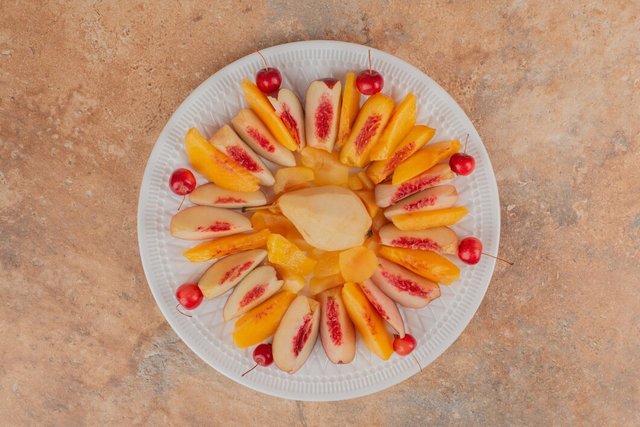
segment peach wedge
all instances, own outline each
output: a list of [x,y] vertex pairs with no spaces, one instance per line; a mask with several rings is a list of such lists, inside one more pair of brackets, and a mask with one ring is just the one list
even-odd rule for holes
[[396,263],[431,281],[448,285],[452,283],[458,279],[460,274],[459,268],[446,258],[434,252],[399,248],[395,248],[383,246],[380,250],[380,254],[383,258]]
[[448,164],[437,164],[434,167],[402,184],[398,185],[386,184],[380,184],[375,187],[375,192],[376,204],[380,207],[387,207],[403,199],[428,188],[438,185],[445,181],[453,178],[453,173]]
[[316,301],[305,296],[297,296],[285,313],[274,335],[272,346],[275,365],[280,369],[290,374],[299,370],[310,355],[318,336],[321,313],[320,304]]
[[379,237],[381,244],[387,246],[411,249],[428,250],[444,254],[456,255],[458,247],[458,238],[455,232],[447,227],[436,227],[423,230],[411,230],[403,231],[391,224],[387,224],[379,230]]
[[401,103],[395,108],[391,117],[378,142],[373,148],[370,155],[370,160],[384,160],[390,157],[396,147],[402,140],[416,123],[416,98],[413,93],[409,93]]
[[234,289],[232,293],[228,298],[223,309],[223,317],[226,322],[247,312],[261,303],[277,292],[283,286],[283,281],[277,279],[276,272],[272,266],[262,266],[253,270],[244,278],[240,282]]
[[341,110],[340,114],[336,144],[338,148],[342,147],[346,142],[351,131],[351,129],[356,118],[360,107],[360,93],[356,85],[356,75],[353,71],[346,74],[342,98]]
[[336,138],[340,108],[341,83],[334,79],[315,80],[310,84],[306,94],[305,105],[305,123],[306,141],[308,146],[332,152]]
[[430,188],[422,191],[401,201],[395,205],[385,209],[384,214],[386,218],[392,218],[398,215],[409,213],[435,210],[449,208],[455,205],[458,199],[458,194],[454,185],[443,185]]
[[267,96],[275,110],[276,115],[280,118],[291,135],[294,139],[299,151],[306,146],[306,138],[304,126],[304,115],[301,103],[293,91],[287,88],[283,88],[278,91],[277,96]]
[[204,206],[193,206],[182,210],[173,216],[170,225],[170,234],[174,237],[187,240],[207,240],[251,230],[251,224],[247,218],[239,213],[226,209]]
[[212,183],[207,183],[196,188],[189,196],[189,200],[193,203],[198,205],[207,206],[227,208],[236,208],[260,206],[266,204],[266,196],[260,191],[249,193],[228,190],[220,187]]
[[230,236],[226,236],[218,239],[202,243],[187,250],[183,254],[190,262],[202,262],[228,255],[248,250],[261,248],[266,246],[268,238],[270,234],[269,230],[264,229],[253,233],[245,234],[238,234]]
[[440,289],[437,284],[414,273],[396,264],[381,258],[379,261],[379,268],[374,274],[371,279],[386,295],[399,304],[405,307],[412,308],[422,308],[441,295]]
[[392,221],[395,226],[401,230],[422,230],[435,227],[447,226],[455,224],[468,214],[468,210],[463,206],[453,207],[430,211],[415,212],[393,216]]
[[251,109],[242,109],[231,121],[232,126],[239,136],[258,154],[264,158],[282,166],[295,166],[296,162],[293,153],[276,141],[272,134]]
[[355,356],[356,342],[354,325],[349,317],[341,295],[341,288],[333,288],[319,294],[321,307],[320,336],[323,347],[327,356],[332,363],[339,364],[350,363]]
[[212,299],[224,293],[235,286],[260,263],[266,258],[267,252],[262,249],[254,249],[228,256],[220,260],[209,267],[199,280],[198,284],[206,299]]
[[399,185],[419,175],[442,161],[447,159],[460,150],[461,146],[459,140],[452,140],[431,144],[422,150],[418,151],[398,166],[393,173],[392,182],[393,185]]
[[257,344],[271,337],[275,332],[281,320],[290,304],[296,297],[295,293],[289,292],[284,289],[248,312],[236,321],[232,335],[235,345],[240,348],[246,348]]

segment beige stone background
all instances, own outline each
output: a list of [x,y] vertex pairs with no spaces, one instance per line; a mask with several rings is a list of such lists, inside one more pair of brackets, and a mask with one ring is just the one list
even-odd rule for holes
[[[640,425],[640,409],[640,172],[640,3],[636,0],[596,1],[435,1],[430,3],[377,1],[120,1],[1,1],[0,6],[0,424],[12,425],[249,425]],[[195,356],[175,335],[158,310],[148,288],[139,260],[136,233],[136,204],[144,166],[155,141],[171,113],[197,85],[226,64],[263,47],[303,39],[338,39],[366,44],[387,51],[419,67],[438,82],[463,106],[483,138],[497,174],[503,217],[501,254],[517,262],[513,267],[498,266],[483,304],[458,341],[424,372],[399,385],[369,397],[331,404],[286,401],[255,393],[222,376]]]

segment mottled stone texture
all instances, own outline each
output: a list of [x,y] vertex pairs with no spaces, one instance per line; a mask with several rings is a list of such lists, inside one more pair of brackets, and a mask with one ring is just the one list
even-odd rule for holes
[[[24,425],[223,424],[289,424],[458,425],[640,425],[640,291],[640,4],[637,0],[532,2],[516,1],[361,2],[356,1],[153,1],[2,1],[0,20],[0,409],[4,421]],[[377,395],[341,403],[298,403],[256,394],[213,371],[181,343],[162,317],[147,287],[138,256],[135,213],[144,164],[161,129],[175,108],[199,83],[227,63],[263,47],[303,39],[337,39],[369,44],[413,63],[439,82],[467,111],[487,146],[497,175],[503,218],[501,254],[517,262],[513,267],[498,266],[485,300],[461,338],[422,374]]]

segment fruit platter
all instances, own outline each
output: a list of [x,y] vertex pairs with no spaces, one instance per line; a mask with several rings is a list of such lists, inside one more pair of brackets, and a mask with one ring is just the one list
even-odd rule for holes
[[190,348],[218,371],[247,386],[272,395],[301,400],[340,400],[364,395],[389,387],[424,369],[456,340],[479,306],[490,280],[497,257],[500,218],[496,183],[486,151],[470,120],[447,93],[418,69],[384,52],[350,43],[317,41],[286,44],[266,49],[236,61],[213,75],[191,94],[172,116],[156,143],[146,169],[139,200],[138,233],[141,257],[151,291],[168,322]]

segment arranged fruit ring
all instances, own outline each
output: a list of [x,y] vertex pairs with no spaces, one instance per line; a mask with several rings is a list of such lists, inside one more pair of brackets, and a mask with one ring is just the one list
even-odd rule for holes
[[197,89],[176,112],[159,138],[146,170],[139,203],[139,241],[145,272],[157,302],[173,328],[196,353],[227,376],[258,390],[278,396],[309,400],[336,400],[367,394],[395,384],[429,364],[455,340],[476,310],[491,278],[499,235],[499,211],[495,179],[480,139],[463,112],[439,86],[409,65],[386,54],[355,45],[336,42],[302,42],[271,48],[227,66]]

